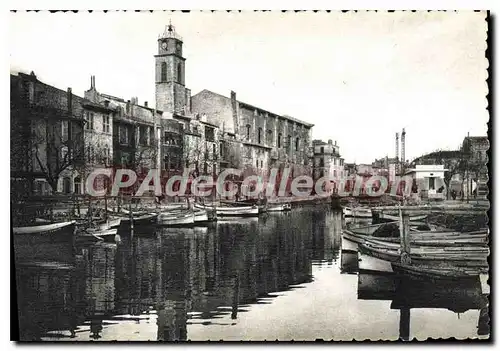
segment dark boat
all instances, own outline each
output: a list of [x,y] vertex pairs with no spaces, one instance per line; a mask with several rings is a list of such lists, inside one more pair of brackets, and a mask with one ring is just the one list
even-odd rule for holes
[[49,261],[74,262],[74,244],[76,225],[75,221],[22,227],[13,227],[15,257],[16,261]]

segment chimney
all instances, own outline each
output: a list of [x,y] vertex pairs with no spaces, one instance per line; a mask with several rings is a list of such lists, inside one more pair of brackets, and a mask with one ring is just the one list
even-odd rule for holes
[[329,146],[330,145],[332,144],[332,140],[330,138],[328,141]]
[[67,104],[68,112],[71,116],[72,114],[72,89],[69,87],[68,86],[67,93]]
[[148,107],[148,101],[145,101],[144,104],[145,107]]
[[94,90],[95,88],[95,76],[91,75],[91,85],[90,90]]
[[337,146],[337,141],[335,139],[334,145]]

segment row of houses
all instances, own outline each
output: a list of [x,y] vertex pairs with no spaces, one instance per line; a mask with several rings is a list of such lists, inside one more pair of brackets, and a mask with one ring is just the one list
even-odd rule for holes
[[[152,169],[160,169],[164,178],[179,174],[218,176],[224,169],[235,168],[243,171],[242,178],[250,174],[267,177],[271,169],[276,168],[281,172],[286,168],[291,169],[290,177],[301,175],[312,175],[315,161],[311,146],[313,124],[285,115],[278,114],[237,99],[233,90],[228,97],[205,89],[193,96],[185,84],[186,59],[182,55],[183,40],[170,24],[158,38],[158,51],[155,56],[155,103],[153,107],[146,102],[140,103],[137,97],[126,99],[101,92],[97,89],[95,76],[91,76],[89,89],[80,97],[70,89],[62,90],[40,81],[35,74],[11,74],[11,166],[12,194],[84,193],[86,176],[94,169],[105,167],[133,169],[140,174]],[[97,178],[95,186],[104,187],[109,178]]]

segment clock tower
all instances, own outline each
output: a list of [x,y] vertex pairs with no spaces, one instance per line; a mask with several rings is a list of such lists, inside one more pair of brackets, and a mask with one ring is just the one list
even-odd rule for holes
[[173,25],[169,24],[163,33],[159,35],[158,42],[158,53],[155,57],[155,82],[156,90],[155,94],[156,102],[156,108],[161,111],[168,112],[179,115],[186,116],[190,114],[190,90],[185,88],[185,59],[182,55],[182,48],[183,42],[181,37],[177,34]]

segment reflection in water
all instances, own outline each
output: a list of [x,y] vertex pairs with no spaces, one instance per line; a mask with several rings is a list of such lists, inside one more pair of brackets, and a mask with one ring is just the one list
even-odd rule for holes
[[[75,267],[37,268],[16,267],[21,339],[26,340],[46,339],[51,340],[151,340],[167,341],[190,339],[194,340],[300,338],[311,339],[320,338],[353,339],[352,332],[371,322],[370,317],[388,309],[401,309],[400,328],[389,319],[384,327],[390,337],[409,335],[410,308],[423,308],[425,304],[411,306],[394,298],[403,293],[393,290],[380,293],[376,299],[371,291],[370,279],[358,283],[360,299],[392,300],[395,306],[380,305],[369,307],[360,304],[356,291],[356,281],[339,273],[342,220],[341,214],[321,207],[294,210],[289,213],[270,213],[259,218],[229,219],[205,227],[185,228],[135,228],[134,236],[124,235],[120,244],[99,244],[78,248],[78,263]],[[295,334],[286,334],[290,328],[297,328]],[[431,308],[439,307],[442,302],[438,301]]]

